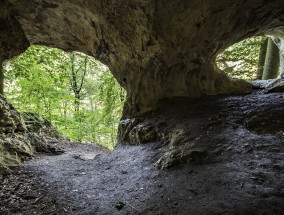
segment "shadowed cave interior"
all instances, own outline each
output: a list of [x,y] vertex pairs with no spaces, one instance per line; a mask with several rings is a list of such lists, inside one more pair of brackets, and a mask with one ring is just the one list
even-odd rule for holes
[[[46,194],[41,198],[47,198],[49,214],[188,214],[281,214],[283,210],[283,175],[284,171],[283,154],[283,90],[281,78],[268,81],[250,82],[230,78],[215,65],[216,56],[231,45],[252,36],[270,35],[277,39],[280,52],[280,71],[283,67],[284,5],[283,0],[265,1],[260,0],[246,1],[234,0],[229,2],[224,0],[214,2],[209,0],[175,1],[139,1],[118,0],[110,1],[72,1],[0,0],[0,64],[22,53],[33,43],[62,49],[68,51],[79,51],[94,57],[109,67],[117,81],[128,93],[118,131],[118,145],[112,153],[94,147],[94,158],[88,161],[75,158],[81,149],[65,144],[64,146],[69,152],[52,159],[44,154],[26,163],[13,174],[1,178],[1,183],[8,187],[18,180],[23,180],[24,185],[29,185],[31,180],[41,181],[42,185],[33,185],[36,190],[46,190]],[[25,124],[18,112],[1,95],[0,104],[0,128],[1,152],[19,155],[23,161],[33,157],[38,148],[43,148],[45,152],[60,147],[60,143],[48,143],[41,137],[27,131]],[[27,214],[32,211],[43,214],[40,195],[32,199],[38,207],[31,208],[27,198],[16,206],[8,200],[11,195],[1,195],[8,203],[0,207],[4,214]],[[63,196],[54,194],[58,188]]]

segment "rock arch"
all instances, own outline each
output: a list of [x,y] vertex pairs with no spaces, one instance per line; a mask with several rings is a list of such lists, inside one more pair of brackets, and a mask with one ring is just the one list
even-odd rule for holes
[[145,1],[137,0],[133,1],[123,0],[104,1],[77,0],[71,1],[29,0],[1,0],[1,35],[0,39],[1,61],[12,57],[22,52],[31,44],[39,44],[61,48],[65,50],[76,50],[94,56],[109,67],[118,81],[127,91],[128,97],[125,107],[124,116],[129,116],[148,111],[155,108],[160,99],[175,97],[199,97],[205,95],[210,95],[234,93],[248,93],[251,89],[250,85],[243,81],[232,81],[213,64],[217,54],[230,45],[253,35],[259,35],[279,29],[284,26],[284,2],[280,0],[273,0],[268,3],[262,0],[244,1],[239,0],[214,2],[209,0],[177,1],[164,0],[160,1],[149,0]]

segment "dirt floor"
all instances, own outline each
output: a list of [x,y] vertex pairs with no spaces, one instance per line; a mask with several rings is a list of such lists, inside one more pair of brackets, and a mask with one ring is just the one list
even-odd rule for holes
[[259,91],[252,94],[243,96],[217,97],[210,97],[193,101],[188,101],[182,98],[163,102],[159,111],[151,113],[152,121],[159,121],[161,128],[166,131],[175,130],[182,130],[187,133],[188,139],[184,141],[194,142],[194,146],[206,153],[194,158],[187,159],[185,163],[176,162],[174,167],[161,169],[157,167],[156,163],[169,148],[167,141],[159,141],[137,145],[118,145],[113,152],[109,152],[105,149],[95,145],[50,141],[50,144],[58,145],[64,149],[66,153],[55,155],[38,154],[36,159],[29,161],[6,176],[0,176],[0,214],[27,214],[68,214],[72,215],[115,214],[154,214],[158,215],[185,214],[191,214],[195,215],[204,214],[265,215],[284,214],[284,93],[266,93]]

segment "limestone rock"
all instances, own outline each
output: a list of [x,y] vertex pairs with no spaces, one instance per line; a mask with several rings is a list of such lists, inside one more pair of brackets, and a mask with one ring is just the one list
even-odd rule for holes
[[[230,94],[244,94],[252,91],[252,85],[242,80],[231,80],[224,72],[219,70],[215,64],[215,59],[218,53],[233,44],[251,36],[267,34],[273,35],[277,32],[283,32],[284,20],[284,0],[274,0],[269,2],[261,0],[252,0],[248,1],[234,0],[229,1],[225,0],[214,1],[210,0],[175,0],[114,0],[110,1],[102,0],[93,1],[89,0],[80,1],[58,0],[0,0],[0,62],[17,55],[25,50],[29,44],[38,44],[55,47],[70,51],[74,50],[83,52],[96,58],[108,66],[120,84],[127,92],[127,100],[125,104],[119,135],[120,140],[128,140],[136,143],[149,141],[159,138],[164,138],[157,127],[146,127],[149,125],[133,122],[125,122],[157,108],[159,101],[166,99],[173,99],[182,97],[191,98],[197,98],[209,95]],[[3,109],[2,115],[11,121],[1,122],[3,130],[11,132],[22,128],[17,125],[18,120],[10,117]],[[144,115],[150,119],[152,115]]]
[[1,65],[4,60],[9,59],[20,54],[26,50],[26,49],[29,45],[29,43],[19,23],[11,13],[11,9],[9,5],[9,2],[5,0],[1,0],[0,3],[0,57],[0,63]]
[[25,160],[32,158],[35,152],[56,153],[62,153],[62,151],[54,147],[47,144],[46,140],[42,137],[40,133],[37,134],[35,131],[28,131],[24,121],[21,116],[19,112],[0,95],[0,171],[7,171],[11,167],[17,165]]
[[164,0],[160,1],[148,0],[134,0],[94,1],[88,0],[82,1],[20,0],[1,0],[4,4],[2,11],[11,11],[10,17],[18,23],[7,27],[11,29],[18,27],[24,34],[18,35],[19,41],[28,41],[32,44],[41,44],[61,48],[65,50],[76,50],[94,56],[109,67],[118,81],[126,90],[128,95],[125,107],[124,116],[129,116],[155,109],[157,104],[160,99],[176,97],[180,96],[194,98],[206,95],[241,93],[251,92],[251,85],[243,81],[231,80],[221,71],[217,69],[214,62],[218,53],[234,43],[251,36],[270,33],[284,25],[284,1],[276,0],[268,4],[264,1],[256,0],[246,2],[238,0],[228,1],[224,0],[216,1],[206,0],[202,1],[196,0],[188,1],[180,0],[176,1]]
[[6,101],[4,97],[0,95],[0,133],[5,133],[22,132],[26,130],[26,127],[19,112],[15,110],[15,108]]
[[21,163],[21,161],[32,157],[34,152],[33,148],[30,142],[25,133],[26,127],[22,119],[20,114],[16,111],[12,105],[10,105],[0,94],[0,171],[5,170],[14,165]]
[[121,121],[119,125],[118,137],[119,141],[123,141],[124,143],[137,144],[150,143],[148,142],[158,141],[164,139],[164,134],[161,132],[159,127],[154,124],[148,122],[148,123],[142,120],[141,122],[139,118],[133,118],[129,119],[121,120]]
[[31,144],[29,139],[26,135],[26,133],[10,133],[8,134],[0,134],[0,172],[3,171],[7,170],[11,167],[19,164],[23,161],[32,158],[34,153],[34,149]]
[[200,163],[208,156],[208,153],[206,151],[202,150],[192,150],[184,148],[179,148],[181,149],[177,149],[171,150],[165,153],[156,163],[157,166],[162,169],[166,168],[173,167],[176,165],[183,163],[191,162]]
[[33,133],[35,133],[41,136],[42,136],[55,139],[58,140],[63,140],[70,141],[70,138],[69,138],[62,133],[58,131],[56,127],[48,120],[46,118],[35,113],[29,112],[22,112],[21,114],[25,122],[28,132]]
[[280,28],[279,30],[275,30],[272,34],[273,35],[272,38],[275,43],[278,47],[279,49],[280,65],[280,76],[283,77],[284,77],[284,27]]

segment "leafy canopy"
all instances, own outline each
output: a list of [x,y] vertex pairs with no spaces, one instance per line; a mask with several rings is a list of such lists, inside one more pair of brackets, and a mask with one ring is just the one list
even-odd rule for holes
[[5,71],[5,94],[8,100],[19,110],[23,112],[33,112],[44,116],[55,124],[59,130],[75,141],[95,142],[113,149],[116,141],[117,126],[120,118],[125,97],[125,92],[119,85],[106,66],[97,61],[93,58],[81,53],[75,52],[70,53],[57,49],[40,46],[31,46],[28,50],[17,58],[6,63],[4,67]]

